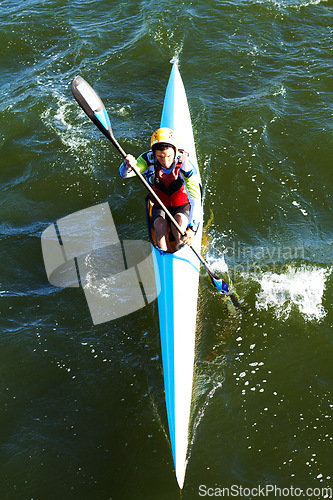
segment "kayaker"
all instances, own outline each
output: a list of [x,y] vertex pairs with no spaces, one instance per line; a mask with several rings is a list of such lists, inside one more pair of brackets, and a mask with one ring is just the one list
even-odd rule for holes
[[198,228],[198,222],[200,217],[201,195],[200,177],[194,165],[186,152],[178,148],[177,139],[174,132],[169,128],[160,128],[153,133],[151,140],[151,150],[140,155],[137,160],[133,155],[127,155],[119,170],[120,176],[124,178],[136,176],[132,170],[135,165],[145,177],[162,202],[173,216],[185,234],[183,238],[176,228],[169,221],[163,209],[157,204],[156,200],[152,198],[153,204],[152,220],[158,245],[164,252],[169,250],[167,237],[170,225],[176,244],[176,251],[184,244],[191,244]]

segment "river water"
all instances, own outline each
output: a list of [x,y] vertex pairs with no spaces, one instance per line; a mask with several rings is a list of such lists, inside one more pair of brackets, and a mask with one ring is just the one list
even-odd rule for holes
[[274,485],[276,498],[290,488],[313,489],[318,499],[326,497],[323,488],[332,487],[332,363],[333,353],[332,330],[332,109],[333,1],[327,0],[132,1],[72,0],[5,0],[0,2],[1,44],[1,153],[0,388],[0,499],[180,499],[174,472],[165,413],[156,300],[138,312],[94,326],[82,288],[59,288],[48,283],[41,248],[41,235],[53,222],[79,211],[108,201],[120,239],[146,239],[143,187],[135,180],[125,182],[116,174],[121,157],[76,105],[69,86],[78,73],[95,87],[109,111],[115,135],[125,150],[137,155],[146,149],[153,130],[158,127],[172,57],[177,54],[190,108],[204,188],[205,214],[205,245],[202,251],[216,272],[228,272],[245,310],[240,317],[230,316],[203,270],[200,279],[195,376],[191,422],[189,460],[182,499],[200,498],[210,488],[233,488],[241,496],[254,499],[258,486]]

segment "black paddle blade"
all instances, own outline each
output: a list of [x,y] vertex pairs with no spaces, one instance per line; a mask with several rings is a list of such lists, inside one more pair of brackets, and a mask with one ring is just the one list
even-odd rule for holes
[[76,76],[72,84],[72,92],[77,102],[87,115],[108,139],[112,141],[113,135],[110,120],[104,105],[101,99],[91,86],[80,76]]
[[232,302],[236,309],[241,311],[244,312],[245,310],[245,309],[240,303],[238,299],[238,298],[237,294],[233,293],[231,293],[230,298]]

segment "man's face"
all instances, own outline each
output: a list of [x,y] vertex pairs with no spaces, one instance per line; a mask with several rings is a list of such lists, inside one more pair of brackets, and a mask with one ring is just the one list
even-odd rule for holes
[[156,158],[161,165],[163,167],[167,169],[170,168],[175,158],[175,153],[174,148],[170,147],[162,151],[156,150],[155,155]]

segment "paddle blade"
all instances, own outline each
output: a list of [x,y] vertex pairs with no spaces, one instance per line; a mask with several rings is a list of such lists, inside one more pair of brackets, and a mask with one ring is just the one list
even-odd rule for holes
[[72,86],[72,92],[77,102],[87,115],[108,139],[112,141],[113,135],[110,120],[104,105],[98,94],[94,90],[81,76],[77,76],[73,81]]

